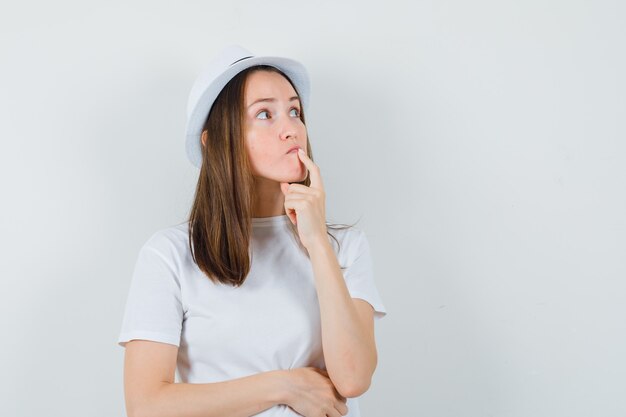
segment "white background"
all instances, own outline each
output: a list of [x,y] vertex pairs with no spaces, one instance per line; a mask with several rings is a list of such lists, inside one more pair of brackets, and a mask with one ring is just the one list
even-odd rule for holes
[[327,188],[327,212],[331,222],[358,223],[370,239],[378,287],[389,315],[377,324],[379,363],[371,388],[361,399],[362,416],[507,416],[626,416],[626,218],[626,82],[626,8],[621,1],[460,1],[406,1],[347,1],[27,2],[0,6],[0,167],[1,305],[0,408],[1,416],[123,416],[123,349],[116,344],[132,270],[140,246],[155,231],[186,219],[198,174],[183,152],[187,92],[205,61],[228,43],[238,43],[257,54],[285,56],[300,60],[310,71],[312,82],[311,110],[306,114],[313,151]]

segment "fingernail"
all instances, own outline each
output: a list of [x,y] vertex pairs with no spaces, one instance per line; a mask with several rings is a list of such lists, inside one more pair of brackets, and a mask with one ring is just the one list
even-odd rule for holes
[[299,152],[304,155],[305,153],[305,151],[301,148],[299,148],[298,151]]

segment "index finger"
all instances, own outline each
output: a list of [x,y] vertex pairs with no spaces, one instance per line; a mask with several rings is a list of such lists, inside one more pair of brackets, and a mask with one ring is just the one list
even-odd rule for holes
[[308,156],[304,150],[301,147],[298,151],[298,155],[308,170],[311,178],[311,182],[310,187],[313,188],[323,189],[323,185],[320,173],[319,168]]

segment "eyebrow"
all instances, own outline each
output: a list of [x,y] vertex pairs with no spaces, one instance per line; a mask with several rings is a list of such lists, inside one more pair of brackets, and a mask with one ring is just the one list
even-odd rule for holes
[[[277,100],[274,98],[260,98],[262,99],[258,99],[249,105],[248,108],[249,108],[253,105],[259,102],[274,102]],[[299,98],[298,96],[294,96],[289,99],[289,101],[299,100]]]

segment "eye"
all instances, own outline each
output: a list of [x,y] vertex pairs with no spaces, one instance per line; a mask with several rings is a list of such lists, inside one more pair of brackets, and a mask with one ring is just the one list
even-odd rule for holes
[[[268,112],[267,110],[263,110],[261,111],[256,115],[258,116],[263,113],[268,113]],[[266,118],[262,118],[262,120],[268,119]]]
[[[295,116],[299,118],[300,114],[300,112],[299,108],[295,107],[294,107],[289,111],[296,111]],[[269,111],[265,109],[262,109],[258,114],[257,112],[257,117],[262,114],[264,113],[268,113],[269,115]],[[270,117],[267,116],[266,117],[262,117],[261,120],[266,120]]]

